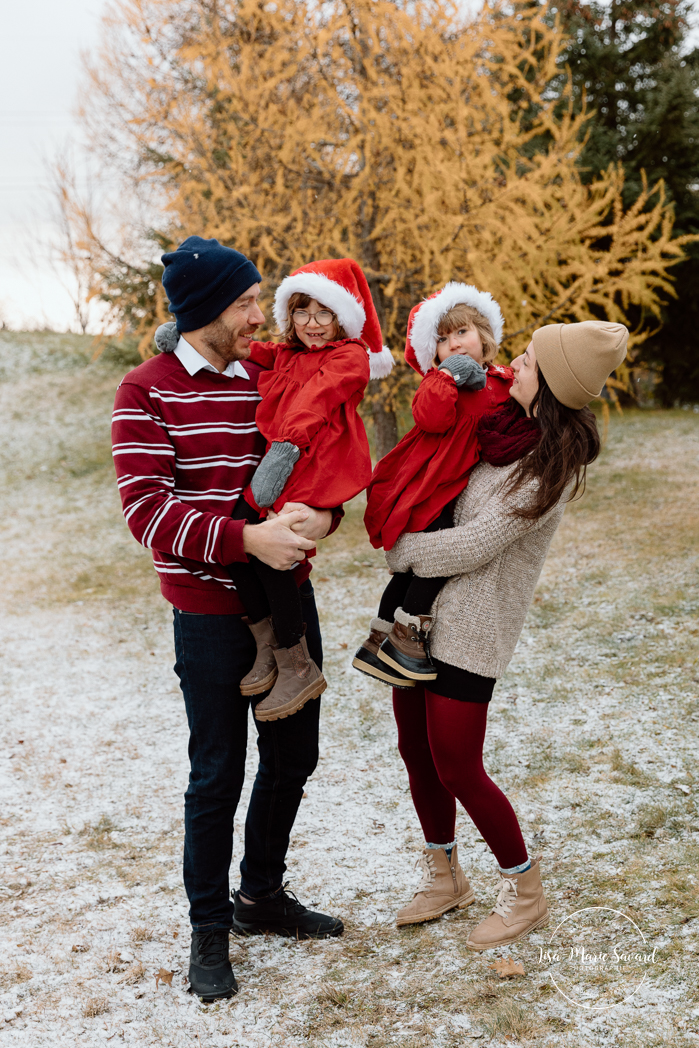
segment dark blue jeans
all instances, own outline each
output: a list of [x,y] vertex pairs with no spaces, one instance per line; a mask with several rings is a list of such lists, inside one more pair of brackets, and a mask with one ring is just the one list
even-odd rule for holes
[[[190,775],[185,801],[184,883],[190,903],[190,917],[194,927],[209,923],[228,928],[232,925],[233,907],[229,892],[229,870],[232,858],[234,817],[244,781],[249,709],[260,697],[242,697],[238,684],[253,664],[256,648],[251,632],[238,615],[207,615],[184,613],[174,609],[176,670],[183,693],[190,731],[189,747]],[[241,863],[241,889],[248,898],[259,899],[274,893],[282,884],[289,838],[306,782],[315,769],[318,758],[318,735],[320,699],[309,702],[294,716],[271,722],[256,722],[259,762],[246,817],[244,858]],[[312,585],[309,579],[300,586],[309,653],[320,667],[322,663],[321,637]]]

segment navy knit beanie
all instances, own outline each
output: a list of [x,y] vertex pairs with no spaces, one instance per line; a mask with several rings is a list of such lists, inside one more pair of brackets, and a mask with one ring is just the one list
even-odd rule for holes
[[238,251],[221,245],[217,239],[204,239],[198,236],[189,236],[175,251],[164,254],[161,259],[165,267],[162,282],[170,303],[169,308],[176,318],[178,332],[194,331],[211,323],[233,302],[251,286],[261,281],[261,275],[253,263]]

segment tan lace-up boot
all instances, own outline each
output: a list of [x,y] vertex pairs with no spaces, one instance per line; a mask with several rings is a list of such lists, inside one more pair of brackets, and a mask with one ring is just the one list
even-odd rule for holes
[[425,848],[416,865],[422,870],[422,880],[418,887],[411,903],[399,910],[397,917],[397,925],[402,926],[432,920],[455,908],[464,908],[475,901],[474,893],[458,862],[457,848],[454,844],[450,860],[443,848],[435,849]]
[[327,688],[327,683],[322,673],[309,654],[305,637],[302,637],[300,643],[290,648],[275,647],[273,651],[278,671],[278,676],[272,692],[255,707],[255,717],[260,721],[268,721],[285,718],[300,710],[306,702],[319,696]]
[[469,934],[466,944],[470,949],[478,951],[501,947],[517,941],[531,931],[548,923],[549,913],[541,882],[539,865],[540,857],[536,857],[528,871],[512,876],[503,876],[500,884],[498,897],[492,913]]
[[249,673],[241,680],[240,687],[241,694],[246,696],[260,694],[272,687],[278,676],[277,664],[274,656],[273,649],[277,644],[271,617],[266,618],[256,623],[251,623],[247,617],[243,617],[243,621],[247,624],[255,639],[257,646],[257,652],[253,666]]

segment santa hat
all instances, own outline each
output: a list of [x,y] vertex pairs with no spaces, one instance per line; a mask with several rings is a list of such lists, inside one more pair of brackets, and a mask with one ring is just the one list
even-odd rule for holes
[[406,362],[417,371],[426,375],[432,365],[436,352],[439,325],[448,312],[461,303],[474,308],[489,322],[496,344],[500,344],[503,331],[503,318],[499,305],[488,292],[479,291],[475,286],[451,281],[445,287],[414,307],[409,317],[405,356]]
[[394,364],[394,360],[388,347],[383,345],[380,326],[367,281],[360,267],[352,258],[316,260],[302,267],[283,280],[276,293],[273,313],[276,323],[282,331],[288,322],[288,305],[292,295],[299,293],[307,295],[332,311],[349,338],[363,340],[368,346],[371,379],[384,378],[389,374]]

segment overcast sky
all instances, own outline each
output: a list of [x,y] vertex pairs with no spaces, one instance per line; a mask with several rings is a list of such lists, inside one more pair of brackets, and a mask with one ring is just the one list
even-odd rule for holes
[[[48,218],[50,197],[47,189],[44,162],[79,133],[72,116],[81,75],[80,51],[96,46],[100,16],[106,6],[105,0],[25,0],[25,4],[5,2],[2,7],[2,36],[0,46],[0,127],[2,146],[0,150],[0,316],[11,327],[47,326],[59,331],[74,327],[73,307],[61,280],[42,255],[41,246],[50,232]],[[695,27],[692,42],[699,43],[699,33]],[[478,0],[469,0],[468,7],[478,7]]]
[[62,331],[72,325],[72,305],[58,278],[45,261],[36,265],[33,260],[47,231],[48,198],[44,160],[50,157],[77,132],[72,116],[80,75],[80,50],[94,45],[98,36],[99,17],[105,6],[104,0],[28,0],[24,3],[2,3],[2,42],[0,46],[0,130],[3,144],[0,150],[0,310],[12,327],[47,325]]

